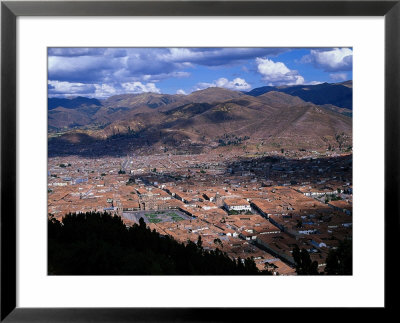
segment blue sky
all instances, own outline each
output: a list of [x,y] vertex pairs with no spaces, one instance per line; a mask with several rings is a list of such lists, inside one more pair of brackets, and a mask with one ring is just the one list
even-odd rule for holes
[[48,48],[48,97],[65,97],[84,96],[102,99],[116,94],[149,92],[175,94],[188,94],[194,91],[215,86],[241,91],[247,91],[261,86],[272,85],[316,84],[324,82],[334,83],[352,79],[352,48],[206,48]]

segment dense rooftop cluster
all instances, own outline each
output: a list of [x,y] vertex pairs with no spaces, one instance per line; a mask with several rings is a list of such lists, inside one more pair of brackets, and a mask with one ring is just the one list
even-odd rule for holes
[[352,237],[352,154],[346,154],[320,157],[317,153],[303,152],[301,156],[291,157],[282,152],[270,156],[258,157],[240,157],[230,154],[214,154],[180,155],[164,154],[145,156],[86,158],[74,156],[49,158],[48,169],[48,212],[60,221],[66,213],[75,212],[104,211],[120,216],[125,225],[129,227],[143,219],[148,228],[185,244],[189,241],[196,243],[200,235],[203,249],[209,251],[219,249],[233,260],[253,258],[259,271],[267,269],[277,274],[284,275],[296,274],[293,253],[295,246],[308,251],[312,260],[317,262],[319,272],[323,272],[329,252],[336,249],[342,241]]

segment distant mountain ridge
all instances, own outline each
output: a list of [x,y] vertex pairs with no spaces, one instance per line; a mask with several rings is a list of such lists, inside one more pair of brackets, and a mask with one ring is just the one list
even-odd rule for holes
[[342,108],[352,109],[352,80],[340,83],[323,83],[315,85],[305,85],[283,86],[282,87],[276,86],[268,86],[256,88],[248,92],[244,92],[245,94],[256,97],[272,91],[282,92],[291,95],[296,96],[307,102],[311,102],[318,105],[330,104]]
[[65,153],[67,147],[73,151],[88,151],[95,152],[110,145],[109,150],[113,149],[127,151],[147,147],[146,151],[176,149],[195,149],[200,152],[204,149],[230,147],[234,149],[263,149],[274,149],[281,147],[309,149],[308,148],[334,147],[340,136],[341,146],[351,147],[352,121],[351,117],[341,112],[352,111],[329,104],[321,106],[305,100],[300,97],[280,91],[269,90],[256,96],[221,88],[213,87],[186,95],[174,95],[151,93],[118,95],[99,101],[101,105],[96,105],[94,101],[77,100],[84,103],[75,108],[59,107],[49,110],[49,132],[58,134],[49,140],[49,151]]
[[50,110],[54,109],[58,107],[61,107],[69,109],[73,109],[77,108],[81,106],[89,106],[93,105],[97,106],[101,106],[103,104],[97,99],[78,96],[79,97],[71,98],[72,99],[64,98],[48,98],[48,110]]

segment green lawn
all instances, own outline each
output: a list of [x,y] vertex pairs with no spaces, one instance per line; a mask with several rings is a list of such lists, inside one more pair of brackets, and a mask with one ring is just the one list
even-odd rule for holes
[[175,221],[175,222],[185,220],[183,218],[177,215],[173,216],[171,216],[172,220]]
[[154,213],[145,214],[145,215],[150,223],[157,223],[162,221],[163,220],[158,217],[160,216],[170,216],[172,220],[172,221],[176,222],[184,220],[179,214],[173,212],[171,213],[165,213],[161,211],[157,211]]
[[150,218],[149,221],[151,223],[158,223],[162,221],[161,219],[155,218]]
[[151,218],[157,218],[158,215],[156,214],[145,214],[146,217]]

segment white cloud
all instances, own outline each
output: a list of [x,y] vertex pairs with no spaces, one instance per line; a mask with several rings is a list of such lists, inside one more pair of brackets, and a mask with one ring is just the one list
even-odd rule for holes
[[104,56],[73,56],[69,57],[55,56],[48,56],[48,67],[49,79],[61,81],[87,83],[98,83],[103,82],[115,72],[118,72],[123,66],[123,60],[120,58],[112,58]]
[[309,55],[304,56],[301,61],[304,63],[313,63],[315,67],[323,69],[326,71],[332,71],[330,72],[339,71],[346,71],[352,69],[352,59],[353,53],[352,49],[348,48],[335,48],[330,50],[311,50]]
[[272,55],[274,56],[289,50],[285,48],[169,48],[168,51],[159,52],[157,55],[157,60],[161,60],[167,62],[172,62],[182,64],[190,64],[186,67],[198,64],[209,66],[229,65],[234,64],[246,59],[250,59],[255,57]]
[[103,98],[107,98],[114,95],[120,94],[120,90],[119,92],[114,86],[107,84],[94,84],[94,85],[96,89],[94,96],[101,99]]
[[262,76],[264,81],[271,85],[295,85],[304,83],[304,78],[295,70],[290,70],[284,63],[280,62],[274,62],[269,59],[260,58],[256,58],[257,70]]
[[347,80],[347,74],[345,73],[332,73],[331,75],[330,73],[330,78],[335,81],[343,81]]
[[123,83],[121,84],[124,90],[128,91],[130,93],[142,93],[146,92],[161,93],[160,89],[158,89],[154,83],[148,83],[144,84],[140,82],[126,82],[128,83]]
[[178,89],[176,92],[176,94],[181,94],[186,95],[186,92],[182,89]]
[[233,90],[240,90],[238,91],[250,89],[251,86],[245,80],[241,78],[236,78],[231,81],[225,78],[221,78],[216,81],[216,85],[219,87],[222,87]]
[[251,85],[247,83],[244,79],[240,78],[236,78],[231,81],[225,78],[220,78],[211,83],[202,82],[197,84],[195,90],[199,90],[204,89],[210,87],[218,87],[225,88],[227,89],[240,91],[250,89]]
[[201,56],[203,54],[200,52],[194,52],[189,48],[171,48],[170,47],[169,52],[164,52],[157,56],[166,61],[187,61]]
[[158,89],[154,83],[148,83],[144,84],[140,82],[134,82],[118,84],[110,84],[106,83],[98,84],[89,84],[68,82],[52,81],[48,81],[48,91],[49,97],[64,97],[77,96],[94,97],[99,99],[103,99],[115,95],[129,93],[142,93],[146,92],[161,93],[160,89]]
[[49,96],[63,96],[67,95],[70,96],[79,95],[84,96],[89,94],[93,95],[96,89],[93,84],[87,84],[75,82],[53,81],[48,81],[48,88]]

